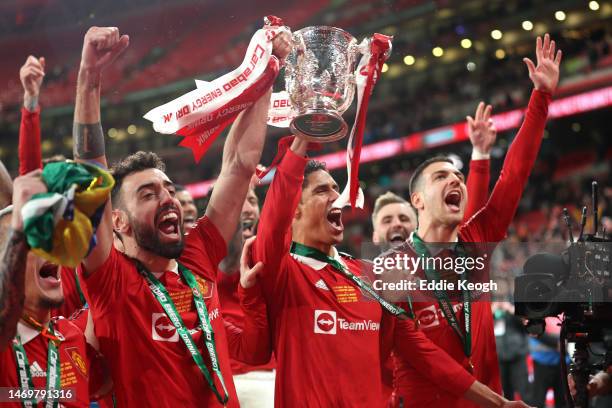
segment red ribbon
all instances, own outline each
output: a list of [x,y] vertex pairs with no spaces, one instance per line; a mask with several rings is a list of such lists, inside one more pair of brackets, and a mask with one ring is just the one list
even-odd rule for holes
[[360,157],[362,147],[365,124],[365,120],[368,106],[373,87],[380,76],[383,64],[387,59],[392,37],[375,33],[371,41],[371,55],[367,65],[367,79],[363,97],[356,122],[355,142],[351,164],[350,196],[350,205],[355,208],[359,187],[359,182],[358,177]]
[[284,23],[282,19],[276,16],[272,15],[269,15],[264,18],[265,26],[273,26],[280,27],[284,26]]

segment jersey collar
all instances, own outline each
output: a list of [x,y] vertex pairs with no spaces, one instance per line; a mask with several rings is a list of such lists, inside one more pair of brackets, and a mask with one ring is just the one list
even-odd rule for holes
[[[171,272],[177,275],[179,274],[178,267],[178,262],[175,262],[174,267],[170,269],[167,270],[167,272]],[[162,272],[152,272],[154,276],[158,279],[160,279],[160,278],[166,271]]]
[[24,345],[30,341],[36,338],[40,333],[39,331],[25,324],[20,321],[17,325],[17,333],[19,336],[22,345]]
[[[326,267],[328,264],[324,262],[308,257],[291,253],[291,256],[298,261],[318,271]],[[332,245],[332,253],[331,258],[339,262],[345,267],[346,265],[342,259],[336,248]]]

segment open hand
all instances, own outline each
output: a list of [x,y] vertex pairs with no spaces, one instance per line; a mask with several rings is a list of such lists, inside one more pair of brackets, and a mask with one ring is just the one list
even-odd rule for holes
[[251,268],[248,263],[250,256],[251,247],[256,238],[257,237],[253,236],[245,241],[242,252],[240,262],[240,283],[243,288],[247,289],[253,287],[256,283],[258,275],[263,267],[263,262],[258,262],[255,266]]
[[491,120],[492,105],[486,105],[486,107],[484,102],[480,102],[477,108],[474,119],[470,116],[466,117],[468,124],[468,133],[471,144],[475,150],[482,154],[489,154],[496,140],[496,129],[492,119]]
[[555,41],[551,41],[548,33],[546,33],[543,42],[540,36],[536,41],[536,52],[537,66],[528,58],[524,58],[523,60],[527,66],[529,72],[529,76],[534,85],[535,89],[552,94],[556,89],[559,79],[559,67],[562,57],[562,51],[558,50],[555,55]]

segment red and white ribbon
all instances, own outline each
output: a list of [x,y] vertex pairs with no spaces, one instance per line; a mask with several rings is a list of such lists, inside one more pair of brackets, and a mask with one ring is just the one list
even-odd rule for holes
[[[145,114],[144,118],[153,122],[154,131],[165,134],[177,134],[185,137],[180,145],[192,148],[196,163],[222,131],[236,118],[239,113],[254,104],[272,85],[279,71],[279,61],[272,54],[272,39],[282,31],[288,31],[287,27],[278,27],[266,26],[255,33],[250,42],[244,59],[240,66],[232,71],[210,82],[202,82],[198,88]],[[280,19],[270,17],[268,21],[274,24],[281,23]]]
[[360,50],[365,51],[356,70],[355,77],[357,88],[357,95],[358,101],[357,106],[356,119],[351,131],[347,147],[347,184],[333,206],[342,208],[349,203],[354,208],[363,208],[364,200],[363,192],[359,186],[358,172],[366,117],[370,96],[379,77],[384,63],[390,54],[392,37],[376,33],[371,39],[363,41],[360,45]]

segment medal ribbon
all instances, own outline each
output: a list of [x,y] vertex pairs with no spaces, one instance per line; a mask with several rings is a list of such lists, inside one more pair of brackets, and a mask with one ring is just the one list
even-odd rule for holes
[[[61,378],[58,346],[61,341],[55,333],[53,329],[53,323],[51,320],[47,329],[29,316],[25,316],[24,320],[40,331],[42,336],[49,339],[47,362],[47,372],[46,399],[45,408],[57,408],[59,405],[58,399],[51,399],[53,391],[60,389],[60,376]],[[26,392],[31,389],[34,389],[30,368],[26,352],[21,342],[20,336],[17,335],[12,344],[15,357],[17,364],[17,376],[19,383],[20,390]],[[25,399],[21,400],[23,407],[32,408],[37,406],[37,400],[33,398],[29,400]]]
[[389,313],[394,316],[399,317],[409,315],[402,308],[391,303],[382,298],[373,288],[351,272],[340,262],[316,249],[296,242],[292,242],[290,252],[294,254],[314,259],[328,264],[354,282],[359,288],[364,290],[371,296]]
[[176,329],[178,334],[185,344],[194,361],[204,376],[210,388],[220,403],[226,405],[229,399],[228,393],[226,387],[219,365],[215,343],[214,334],[205,303],[195,278],[190,270],[178,263],[179,271],[187,284],[191,288],[198,316],[203,332],[204,343],[209,355],[213,372],[217,377],[223,389],[223,397],[219,392],[215,383],[189,331],[186,327],[169,294],[163,284],[143,265],[137,261],[138,270],[145,279],[153,295],[165,311],[167,316]]
[[[469,290],[465,289],[462,291],[463,303],[463,311],[465,323],[465,334],[458,322],[451,302],[445,290],[434,290],[434,294],[443,313],[447,321],[459,338],[463,346],[466,357],[470,359],[472,354],[471,339],[471,302]],[[430,257],[429,251],[423,240],[419,237],[417,233],[413,231],[410,241],[417,255],[421,257]],[[440,275],[438,271],[432,268],[423,268],[428,281],[436,282],[440,281]],[[459,246],[455,248],[459,251]]]

